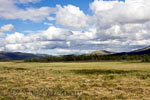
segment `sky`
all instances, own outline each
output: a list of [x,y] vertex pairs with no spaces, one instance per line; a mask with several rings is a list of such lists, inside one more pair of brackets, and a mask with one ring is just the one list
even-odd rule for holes
[[150,7],[150,0],[0,0],[0,51],[22,52],[31,53],[35,53],[55,55],[78,54],[82,54],[91,52],[97,50],[106,50],[116,52],[121,52],[130,51],[138,49],[143,48],[150,45],[150,15],[149,11]]

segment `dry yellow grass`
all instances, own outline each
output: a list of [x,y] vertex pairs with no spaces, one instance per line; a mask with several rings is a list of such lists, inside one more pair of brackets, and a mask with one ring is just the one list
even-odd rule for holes
[[0,62],[0,100],[149,100],[150,96],[150,63],[146,63],[112,62],[93,62],[71,63],[25,63],[18,61],[12,62]]

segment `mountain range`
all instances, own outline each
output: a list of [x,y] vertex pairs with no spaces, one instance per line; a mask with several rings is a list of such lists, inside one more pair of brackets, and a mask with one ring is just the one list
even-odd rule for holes
[[89,55],[99,55],[97,56],[103,55],[107,55],[114,54],[116,53],[104,50],[97,50],[88,54]]
[[[47,57],[51,57],[51,55],[41,54],[24,53],[18,52],[12,52],[0,51],[0,60],[22,60],[28,58],[40,58]],[[150,46],[147,47],[142,49],[135,50],[130,52],[126,52],[116,53],[104,50],[97,50],[88,54],[84,54],[87,55],[96,55],[100,56],[107,55],[114,55],[119,56],[127,54],[128,55],[139,55],[150,54]]]
[[47,56],[51,56],[50,55],[42,54],[36,54],[28,53],[14,52],[10,52],[0,51],[0,60],[21,60],[29,58],[42,58]]
[[118,56],[127,54],[128,55],[139,55],[150,54],[150,46],[140,49],[129,52],[124,52],[112,54],[114,55],[118,55]]

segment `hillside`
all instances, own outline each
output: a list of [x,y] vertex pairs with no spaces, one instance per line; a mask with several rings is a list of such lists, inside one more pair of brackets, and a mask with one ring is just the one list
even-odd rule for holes
[[[0,60],[22,60],[28,58],[40,58],[47,57],[47,56],[51,58],[55,58],[51,56],[50,55],[42,54],[36,54],[28,53],[14,52],[10,52],[0,51]],[[94,55],[101,56],[109,55],[112,56],[118,56],[127,55],[125,54],[130,55],[139,55],[150,54],[150,48],[149,46],[147,47],[142,49],[134,50],[136,51],[126,52],[116,53],[107,51],[105,50],[97,50],[88,54],[82,55],[81,56],[86,56],[84,57],[89,56],[96,56]],[[71,59],[72,58],[79,58],[80,56],[78,55],[66,55],[64,56],[58,56],[61,58],[67,58],[69,62]]]
[[141,52],[145,51],[150,50],[150,46],[140,49],[132,51],[134,52]]
[[146,47],[142,49],[135,50],[130,52],[125,52],[113,54],[114,55],[126,55],[124,54],[131,55],[139,55],[150,54],[150,46]]
[[0,59],[3,60],[22,60],[28,58],[40,58],[45,57],[50,55],[36,54],[27,53],[15,52],[10,52],[0,51]]
[[89,55],[107,55],[114,54],[114,52],[112,52],[104,50],[97,50],[88,54]]

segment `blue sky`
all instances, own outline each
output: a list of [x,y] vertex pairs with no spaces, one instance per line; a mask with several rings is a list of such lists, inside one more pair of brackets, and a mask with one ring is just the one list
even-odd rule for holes
[[14,52],[18,51],[20,52],[43,53],[55,55],[70,54],[78,54],[87,53],[91,52],[95,50],[106,50],[120,52],[125,51],[129,51],[144,47],[149,45],[150,40],[149,39],[150,35],[149,34],[150,30],[149,29],[150,26],[149,21],[149,15],[148,11],[150,2],[147,0],[143,1],[139,0],[118,0],[120,1],[112,0],[52,0],[0,0],[0,17],[0,42],[3,42],[0,46],[0,51],[10,51]]

